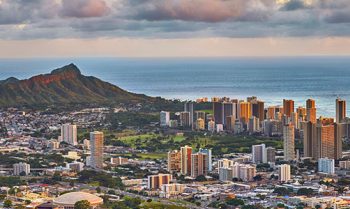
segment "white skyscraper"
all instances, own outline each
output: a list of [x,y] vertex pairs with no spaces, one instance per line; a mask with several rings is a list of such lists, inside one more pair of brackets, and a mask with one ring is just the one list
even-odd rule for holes
[[322,158],[321,157],[318,161],[318,172],[323,173],[330,174],[334,174],[335,172],[335,163],[334,159]]
[[91,167],[98,169],[102,169],[103,167],[103,153],[104,141],[104,137],[103,132],[96,131],[94,132],[90,132],[90,146],[91,154],[90,163]]
[[288,125],[283,126],[283,135],[284,147],[283,145],[284,151],[284,160],[289,161],[294,160],[295,158],[295,142],[294,127],[292,124],[288,124]]
[[203,153],[207,155],[207,167],[209,172],[212,171],[212,150],[210,149],[204,149],[200,148],[199,151],[201,153]]
[[25,163],[21,162],[19,163],[17,163],[13,165],[13,174],[18,176],[19,175],[28,175],[30,172],[30,164]]
[[259,145],[253,145],[252,148],[252,162],[255,163],[262,163],[263,161],[265,149],[265,144],[261,144]]
[[286,164],[283,164],[279,166],[279,180],[282,182],[286,182],[290,180],[291,178],[291,170],[290,165]]
[[77,145],[77,126],[75,125],[67,124],[63,124],[61,128],[61,140],[69,144],[73,145]]
[[265,148],[263,155],[263,163],[268,163],[275,162],[275,158],[276,152],[275,148],[271,147],[266,147],[268,148]]
[[162,111],[160,113],[160,126],[165,127],[165,126],[169,126],[170,116],[170,112]]

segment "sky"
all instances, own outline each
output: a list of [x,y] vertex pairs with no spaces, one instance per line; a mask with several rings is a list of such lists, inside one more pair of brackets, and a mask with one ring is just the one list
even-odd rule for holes
[[43,57],[85,57],[89,56],[142,57],[208,57],[251,56],[299,56],[326,55],[337,56],[350,55],[350,0],[0,0],[0,58]]

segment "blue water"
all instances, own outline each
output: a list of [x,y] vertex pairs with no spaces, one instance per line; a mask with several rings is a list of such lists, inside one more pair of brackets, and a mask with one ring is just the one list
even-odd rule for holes
[[136,58],[88,58],[36,59],[0,59],[0,80],[12,76],[22,79],[38,74],[49,72],[53,69],[73,62],[80,68],[83,74],[95,76],[133,92],[142,93],[153,96],[161,96],[166,98],[193,99],[200,97],[227,96],[234,98],[243,99],[249,96],[255,95],[269,104],[281,104],[283,98],[294,99],[296,105],[304,105],[307,98],[315,98],[318,111],[318,115],[334,116],[335,108],[335,98],[339,96],[350,101],[350,57],[302,57],[283,58],[278,58],[168,58],[150,58],[146,59]]

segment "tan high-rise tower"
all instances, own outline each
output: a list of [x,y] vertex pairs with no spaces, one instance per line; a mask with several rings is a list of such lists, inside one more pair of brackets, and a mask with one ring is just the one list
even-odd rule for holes
[[283,145],[284,151],[284,160],[288,161],[296,159],[295,158],[295,138],[294,127],[292,124],[288,124],[284,126],[283,127],[283,135],[284,147]]
[[252,111],[251,104],[250,102],[242,102],[238,105],[240,105],[240,115],[241,119],[240,117],[242,123],[247,124],[249,119],[252,115]]
[[180,150],[181,154],[181,174],[186,175],[191,175],[191,171],[192,155],[192,147],[186,146],[183,147],[182,146]]
[[335,144],[334,135],[335,137],[334,130],[334,119],[328,118],[320,118],[317,123],[316,132],[318,143],[318,147],[319,155],[317,159],[318,161],[318,158],[324,158],[335,159]]
[[294,101],[292,100],[288,100],[284,99],[283,102],[283,108],[284,114],[288,116],[289,117],[290,117],[292,112],[294,112]]
[[259,118],[260,121],[264,121],[265,117],[263,116],[265,116],[264,107],[264,102],[259,100],[253,100],[252,102],[251,100],[252,108],[252,115],[258,118]]
[[306,121],[311,121],[312,123],[316,123],[317,120],[316,115],[316,111],[315,100],[311,99],[308,99],[306,102]]
[[318,143],[316,135],[316,123],[314,123],[310,121],[307,121],[303,123],[303,143],[304,153],[304,157],[311,157],[315,159],[317,159],[319,155],[318,152]]
[[342,123],[346,116],[346,101],[339,98],[337,98],[336,101],[336,123]]
[[90,161],[91,159],[91,167],[95,168],[96,169],[103,169],[103,155],[104,141],[104,137],[103,132],[96,131],[94,132],[90,132],[90,136],[91,156]]
[[208,164],[207,159],[208,161],[207,154],[198,152],[200,153],[198,153],[192,154],[191,159],[192,157],[191,168],[191,175],[194,179],[195,178],[201,175],[207,175],[208,171]]

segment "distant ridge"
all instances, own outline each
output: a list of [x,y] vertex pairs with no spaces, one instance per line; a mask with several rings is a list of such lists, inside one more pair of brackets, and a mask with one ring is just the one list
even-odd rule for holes
[[160,98],[150,97],[140,94],[131,93],[109,83],[92,76],[83,76],[77,66],[72,63],[61,68],[55,69],[51,73],[34,76],[28,79],[18,80],[17,78],[11,77],[0,82],[0,106],[2,107],[30,105],[28,106],[39,105],[72,104],[100,104],[129,103],[153,102]]

